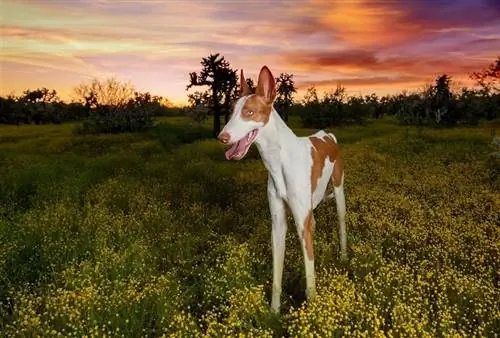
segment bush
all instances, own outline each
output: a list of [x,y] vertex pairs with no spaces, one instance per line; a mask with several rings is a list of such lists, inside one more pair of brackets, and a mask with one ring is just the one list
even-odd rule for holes
[[92,111],[89,117],[83,123],[81,127],[77,131],[78,133],[87,134],[112,133],[132,132],[143,131],[151,128],[154,124],[151,116],[146,112],[134,108],[128,109],[127,108],[121,109],[109,106],[100,106]]
[[323,129],[328,127],[341,125],[360,124],[364,123],[372,108],[373,104],[370,100],[365,102],[364,97],[347,97],[344,87],[338,86],[336,90],[325,93],[320,100],[314,87],[309,88],[303,103],[297,109],[302,121],[304,127],[309,128],[314,128]]

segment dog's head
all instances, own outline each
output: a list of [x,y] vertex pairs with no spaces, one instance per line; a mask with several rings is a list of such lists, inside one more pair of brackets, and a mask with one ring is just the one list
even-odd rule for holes
[[247,153],[251,145],[259,136],[259,132],[268,123],[273,107],[273,103],[276,97],[276,90],[274,77],[267,66],[263,66],[260,72],[256,89],[255,94],[252,94],[243,74],[243,70],[241,71],[240,82],[240,97],[236,102],[230,119],[217,138],[222,142],[233,146],[225,153],[227,160],[241,160]]

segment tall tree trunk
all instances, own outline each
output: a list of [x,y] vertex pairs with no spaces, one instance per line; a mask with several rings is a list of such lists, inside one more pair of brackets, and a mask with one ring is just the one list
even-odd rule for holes
[[213,89],[212,93],[213,99],[213,110],[214,108],[213,114],[214,118],[213,125],[213,137],[216,138],[219,134],[221,130],[220,115],[220,108],[218,100],[218,94],[216,89]]
[[230,92],[228,92],[225,96],[225,98],[223,106],[224,110],[225,124],[226,124],[229,122],[231,110],[230,103]]
[[288,121],[288,118],[289,110],[292,104],[291,105],[291,100],[288,94],[285,94],[284,103],[284,105],[283,110],[284,108],[283,114],[283,118],[285,123],[289,122]]

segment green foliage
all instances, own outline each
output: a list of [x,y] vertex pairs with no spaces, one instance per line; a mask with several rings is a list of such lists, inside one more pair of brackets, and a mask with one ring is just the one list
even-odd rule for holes
[[500,77],[500,57],[486,69],[473,73],[471,77],[481,89],[462,88],[459,92],[451,90],[453,80],[446,74],[438,76],[433,84],[426,86],[422,90],[411,93],[404,91],[400,94],[385,96],[379,99],[375,94],[363,97],[347,96],[343,87],[339,84],[335,91],[326,92],[323,99],[319,99],[318,95],[314,86],[309,88],[301,104],[296,104],[292,110],[298,113],[302,120],[304,127],[324,128],[337,125],[357,123],[363,124],[367,117],[380,118],[386,115],[395,116],[402,125],[419,125],[451,127],[458,125],[466,125],[473,126],[478,124],[480,120],[493,120],[498,117],[498,108],[500,104],[500,94],[498,84]]
[[289,121],[288,120],[288,116],[290,108],[293,104],[293,97],[296,92],[295,83],[293,79],[293,74],[281,73],[276,79],[276,87],[277,97],[274,104],[276,109],[285,122]]
[[470,77],[472,79],[479,85],[486,94],[491,93],[500,93],[500,56],[497,56],[496,60],[490,64],[487,68],[482,70],[478,72],[474,72]]
[[211,96],[206,92],[197,91],[188,95],[189,106],[184,108],[184,115],[191,117],[194,120],[199,123],[201,123],[208,119],[210,112],[212,104],[211,103]]
[[369,105],[365,103],[363,98],[354,96],[348,97],[345,88],[339,85],[336,89],[325,93],[321,99],[320,99],[314,86],[310,87],[307,91],[302,104],[296,110],[301,118],[304,127],[311,128],[317,128],[321,129],[333,126],[355,124],[362,124],[368,115],[369,111]]
[[0,97],[0,123],[7,124],[44,124],[51,123],[58,124],[68,119],[68,105],[60,101],[55,90],[50,90],[45,87],[40,89],[24,91],[23,95],[19,97],[11,96],[5,97]]
[[26,90],[22,96],[18,97],[12,96],[0,97],[0,124],[59,124],[63,122],[78,121],[83,121],[82,125],[77,128],[78,133],[115,133],[145,130],[152,126],[152,116],[178,116],[182,114],[180,108],[170,107],[167,99],[147,93],[135,92],[131,85],[112,78],[104,81],[95,79],[88,84],[82,84],[75,89],[75,93],[79,101],[68,103],[59,100],[56,91],[45,88],[33,90]]
[[153,96],[149,93],[140,93],[135,91],[129,84],[120,82],[114,79],[110,79],[101,82],[95,78],[91,83],[87,85],[83,84],[74,90],[85,103],[85,106],[89,112],[89,116],[77,130],[78,133],[87,134],[113,133],[134,132],[147,130],[153,126],[152,116],[157,115],[162,110],[161,103],[162,98],[157,96]]
[[[161,118],[156,129],[132,134],[72,135],[72,125],[0,126],[0,331],[7,336],[160,336],[205,337],[236,336],[260,337],[325,335],[329,336],[380,337],[493,336],[500,330],[498,303],[498,265],[500,234],[498,226],[499,196],[487,163],[492,137],[487,127],[435,129],[398,126],[384,118],[367,127],[356,125],[334,130],[345,158],[348,240],[351,260],[347,266],[339,261],[336,210],[332,201],[316,209],[315,254],[319,298],[314,303],[305,304],[302,251],[290,216],[283,280],[282,315],[274,315],[269,308],[272,271],[269,212],[265,193],[267,173],[253,147],[243,162],[228,162],[223,157],[224,147],[211,139],[211,126],[191,123],[188,118]],[[298,135],[307,135],[314,130],[296,129]],[[291,115],[290,124],[301,123]]]
[[122,108],[110,106],[100,106],[93,109],[91,111],[88,118],[84,121],[81,127],[77,129],[77,133],[88,134],[134,132],[147,130],[153,126],[152,116],[148,110],[145,110],[138,106],[134,102]]

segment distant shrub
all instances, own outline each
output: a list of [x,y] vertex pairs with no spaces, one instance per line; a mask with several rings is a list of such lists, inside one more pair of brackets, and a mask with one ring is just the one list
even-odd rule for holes
[[199,123],[203,123],[204,122],[209,118],[210,114],[210,108],[206,105],[202,104],[198,104],[196,105],[183,108],[183,114],[191,118],[195,121]]
[[363,97],[347,97],[344,87],[339,86],[333,91],[328,92],[320,99],[314,87],[309,88],[305,96],[302,104],[297,107],[298,113],[302,121],[304,127],[313,128],[325,128],[337,125],[361,124],[365,121],[371,110],[371,104],[366,103]]
[[82,102],[89,113],[87,118],[77,132],[86,134],[109,133],[134,132],[146,130],[153,126],[152,116],[161,112],[164,107],[161,103],[164,98],[146,93],[137,92],[130,84],[111,78],[104,81],[95,79],[89,84],[83,84],[75,88],[75,92]]
[[150,129],[154,124],[151,116],[148,111],[144,111],[136,107],[130,105],[122,109],[118,107],[108,106],[101,106],[94,109],[90,114],[90,115],[77,130],[78,133],[87,134],[112,133],[135,132]]

